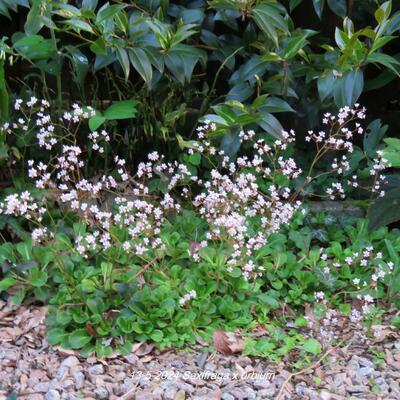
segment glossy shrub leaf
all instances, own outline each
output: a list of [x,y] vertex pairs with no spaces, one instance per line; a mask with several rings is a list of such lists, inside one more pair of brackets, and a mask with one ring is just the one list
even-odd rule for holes
[[80,34],[81,29],[82,30],[90,33],[94,33],[92,26],[89,23],[78,18],[72,18],[64,22],[67,24]]
[[379,143],[380,143],[388,129],[388,125],[382,125],[381,120],[377,119],[369,124],[364,135],[363,140],[363,144],[364,150],[368,157],[372,158],[376,155],[376,151]]
[[337,15],[343,18],[345,18],[347,14],[347,0],[327,0],[328,7]]
[[237,154],[238,151],[240,147],[240,139],[238,134],[234,134],[236,135],[224,135],[221,141],[221,150],[223,150],[228,157],[232,157]]
[[376,10],[374,15],[376,20],[379,24],[383,24],[383,22],[389,18],[391,12],[392,6],[392,1],[390,0],[385,2]]
[[36,34],[43,28],[44,24],[42,16],[41,8],[42,6],[42,0],[33,0],[32,5],[27,17],[24,27],[25,33],[28,35],[34,35]]
[[310,34],[306,32],[299,36],[298,36],[291,38],[284,48],[284,52],[283,57],[284,59],[289,60],[297,55],[298,52],[304,47],[308,44],[308,42],[307,38]]
[[388,68],[398,76],[400,76],[400,62],[395,58],[389,55],[381,53],[374,53],[369,55],[367,61],[371,63],[377,63],[382,65]]
[[267,97],[260,108],[260,109],[270,113],[291,112],[295,112],[295,110],[285,101],[277,97]]
[[362,92],[364,85],[364,81],[363,72],[359,69],[347,72],[343,77],[339,78],[335,85],[334,92],[334,96],[335,102],[338,107],[353,106],[358,99]]
[[103,38],[100,37],[100,38],[93,42],[90,46],[91,51],[95,53],[95,54],[106,55],[107,55],[107,52],[106,43]]
[[364,91],[365,92],[382,88],[391,82],[396,79],[397,75],[389,70],[385,69],[375,78],[370,79],[365,82]]
[[125,79],[126,80],[128,80],[130,71],[130,64],[129,57],[127,52],[124,48],[120,47],[117,47],[116,51],[116,55],[124,73]]
[[297,6],[301,4],[303,0],[290,0],[289,3],[290,12],[292,12]]
[[288,26],[279,9],[273,5],[265,4],[261,4],[254,7],[251,13],[254,20],[260,29],[278,45],[278,30],[286,33],[288,32]]
[[368,217],[369,223],[368,227],[370,231],[372,231],[380,227],[396,222],[400,220],[400,186],[398,188],[387,190],[384,197],[376,199],[370,207],[368,211]]
[[261,111],[260,114],[262,115],[262,119],[256,123],[268,133],[278,138],[282,136],[283,127],[282,126],[280,122],[271,114],[267,112]]
[[108,1],[99,11],[96,18],[96,23],[99,24],[108,19],[112,17],[127,6],[125,3],[125,5],[119,4],[109,5]]
[[195,65],[200,61],[204,63],[206,60],[206,54],[203,50],[195,48],[191,46],[182,44],[177,44],[166,53],[165,58],[165,63],[167,67],[172,73],[177,80],[182,84],[190,81]]
[[246,82],[242,82],[242,83],[235,84],[229,91],[226,97],[226,100],[232,100],[241,101],[241,102],[246,100],[253,94],[253,90],[250,85]]
[[94,11],[96,8],[98,4],[98,0],[83,0],[82,3],[82,8]]
[[245,81],[255,82],[255,75],[262,77],[265,72],[270,61],[263,58],[257,55],[254,55],[245,63],[237,70],[234,72],[230,78],[230,84],[239,84]]
[[333,96],[334,88],[336,80],[336,79],[331,71],[327,75],[321,76],[318,78],[317,83],[318,91],[321,102]]
[[132,65],[135,69],[140,75],[147,84],[151,83],[152,77],[152,66],[148,57],[146,53],[140,48],[129,49],[129,58]]
[[314,9],[320,20],[322,17],[322,15],[325,3],[325,0],[312,0]]
[[11,18],[7,5],[0,2],[0,15],[2,15],[6,17],[11,20]]

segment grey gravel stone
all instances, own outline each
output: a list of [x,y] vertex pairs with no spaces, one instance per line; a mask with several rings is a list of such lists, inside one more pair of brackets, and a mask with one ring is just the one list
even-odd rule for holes
[[165,389],[164,395],[164,399],[167,400],[174,400],[177,393],[177,389],[176,385],[172,386],[172,385]]
[[130,354],[124,357],[127,362],[132,365],[136,365],[139,359],[135,354]]
[[235,400],[234,396],[233,396],[229,393],[223,393],[222,398],[222,400]]
[[61,367],[66,367],[71,368],[75,367],[80,364],[80,363],[77,357],[74,356],[70,356],[63,360],[60,366]]
[[267,397],[271,397],[275,395],[276,391],[274,385],[270,385],[268,388],[262,389],[258,391],[258,397],[259,395],[262,399],[263,396]]
[[109,393],[106,388],[100,387],[99,387],[94,390],[94,393],[96,397],[96,399],[103,400],[105,400],[109,398]]
[[241,389],[244,393],[245,394],[245,398],[249,400],[253,400],[256,399],[256,393],[252,388],[248,386],[243,386],[245,387],[241,387]]
[[350,366],[356,370],[359,370],[360,366],[360,365],[357,358],[354,356],[349,360],[348,365]]
[[74,387],[74,382],[73,380],[69,378],[70,379],[66,379],[61,382],[62,387],[65,389]]
[[186,393],[190,393],[194,392],[195,388],[191,385],[188,384],[184,382],[177,382],[177,386],[179,390],[183,390]]
[[45,393],[49,391],[50,382],[40,382],[34,386],[34,391],[36,392]]
[[152,396],[153,400],[163,400],[163,395],[164,391],[159,387],[154,390],[153,389]]
[[272,383],[270,381],[263,379],[257,379],[252,382],[253,386],[257,389],[266,389],[270,387],[273,387]]
[[361,367],[358,372],[362,375],[368,377],[374,376],[375,370],[374,368],[368,367]]
[[78,389],[78,390],[83,388],[84,386],[85,379],[85,375],[80,371],[75,371],[73,374],[73,376],[75,384],[75,388]]
[[53,389],[50,389],[46,394],[45,396],[45,400],[60,400],[60,395],[58,391]]
[[349,393],[366,393],[370,391],[368,387],[369,386],[357,385],[350,385],[346,388]]
[[49,386],[49,390],[52,389],[57,390],[61,390],[62,388],[61,383],[58,379],[54,379],[50,382]]
[[135,400],[152,400],[154,399],[153,394],[149,391],[140,391],[135,394]]
[[374,367],[374,363],[366,358],[364,357],[357,357],[358,361],[360,365],[360,366],[365,367]]
[[205,370],[208,371],[215,371],[215,367],[214,365],[210,363],[206,363],[204,367]]
[[56,376],[56,379],[60,381],[64,380],[68,373],[68,367],[62,366],[58,369]]
[[89,367],[87,371],[88,371],[89,375],[100,375],[104,373],[104,368],[102,364],[96,364],[90,367]]

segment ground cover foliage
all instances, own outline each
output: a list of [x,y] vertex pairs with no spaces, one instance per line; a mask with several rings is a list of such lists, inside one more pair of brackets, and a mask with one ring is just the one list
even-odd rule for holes
[[[0,13],[11,21],[13,32],[5,32],[1,44],[0,84],[2,120],[0,138],[1,189],[0,204],[0,292],[3,297],[17,303],[30,300],[49,305],[48,342],[100,356],[129,352],[133,342],[152,341],[162,348],[186,346],[204,338],[210,341],[216,330],[240,333],[245,338],[238,351],[277,360],[293,351],[308,360],[339,340],[328,327],[341,319],[373,333],[388,310],[393,327],[400,324],[393,310],[398,309],[400,284],[398,218],[400,146],[382,114],[368,113],[358,102],[380,93],[398,82],[399,64],[396,50],[400,16],[396,2],[364,2],[361,6],[345,1],[288,1],[98,2],[2,1]],[[314,211],[315,200],[352,203],[364,217]],[[331,25],[331,33],[301,24],[301,9],[312,7],[322,24]],[[312,325],[315,317],[324,322],[315,338],[304,337],[301,330]],[[263,329],[269,332],[267,338],[253,334]]]

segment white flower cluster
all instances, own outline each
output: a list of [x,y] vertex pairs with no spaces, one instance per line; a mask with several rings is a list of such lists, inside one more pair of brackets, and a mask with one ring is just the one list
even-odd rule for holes
[[[374,301],[374,300],[371,294],[362,295],[360,292],[371,292],[376,286],[378,281],[382,281],[386,277],[391,274],[394,268],[394,263],[390,261],[384,263],[382,251],[374,251],[373,246],[367,246],[360,251],[355,252],[350,256],[346,256],[344,260],[339,260],[334,257],[329,257],[329,255],[321,249],[320,259],[322,262],[323,273],[329,274],[339,269],[345,265],[364,268],[367,267],[375,271],[371,276],[370,282],[365,281],[361,282],[361,279],[356,277],[351,279],[351,283],[355,286],[358,299],[364,302],[360,311],[355,309],[351,320],[357,321],[361,320],[363,316],[369,314],[370,306]],[[326,303],[324,292],[321,291],[314,294],[316,301]],[[331,266],[335,268],[330,268]]]
[[40,205],[28,191],[25,191],[20,194],[11,194],[7,196],[4,201],[0,203],[0,214],[10,215],[17,216],[22,216],[27,219],[36,222],[41,222],[43,218],[43,215],[46,211],[46,209]]
[[[333,115],[330,113],[324,113],[323,124],[327,126],[327,131],[323,131],[315,132],[310,130],[304,139],[308,142],[315,142],[317,149],[316,161],[319,160],[331,150],[340,151],[353,152],[354,148],[352,140],[355,136],[363,134],[364,130],[356,120],[361,120],[365,119],[365,108],[360,108],[359,104],[355,104],[354,108],[344,107],[340,109],[338,115]],[[371,188],[362,187],[357,180],[357,176],[354,175],[346,181],[349,187],[360,188],[377,193],[381,197],[385,194],[381,189],[382,184],[385,183],[385,176],[380,173],[387,167],[387,161],[382,157],[382,153],[378,151],[377,156],[370,171],[371,175],[375,177]],[[326,190],[326,196],[331,200],[346,198],[344,186],[341,182],[332,182]],[[331,165],[332,171],[339,175],[343,175],[351,169],[346,155],[343,155],[340,161],[335,157]],[[322,173],[313,178],[309,177],[309,182],[326,173]]]
[[179,299],[179,302],[180,306],[184,306],[187,302],[197,297],[197,294],[195,290],[192,290]]

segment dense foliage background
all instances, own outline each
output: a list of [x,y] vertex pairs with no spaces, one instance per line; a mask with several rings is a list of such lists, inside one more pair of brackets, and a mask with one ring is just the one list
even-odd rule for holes
[[[108,121],[108,129],[114,132],[113,146],[135,165],[148,150],[158,149],[175,158],[184,140],[192,138],[199,118],[211,113],[225,135],[222,145],[232,153],[239,149],[238,132],[242,127],[249,129],[255,125],[273,135],[279,135],[283,126],[295,129],[298,137],[297,154],[306,164],[308,153],[304,140],[307,130],[318,128],[321,113],[358,101],[368,108],[370,121],[378,118],[391,129],[376,129],[365,154],[370,157],[383,136],[396,136],[398,125],[399,45],[396,36],[400,27],[400,2],[329,0],[251,1],[227,0],[201,1],[85,1],[1,0],[0,7],[2,16],[1,113],[4,118],[11,113],[9,105],[13,98],[34,96],[56,100],[55,105],[60,109],[73,102],[90,105],[103,112],[113,102],[132,99],[133,110],[122,110],[122,115],[105,115],[91,124],[94,129]],[[21,140],[9,148],[3,134],[0,140],[0,163],[8,166],[2,173],[3,186],[9,183],[15,161],[21,158]],[[105,167],[109,164],[105,153],[104,160],[93,160],[93,167]],[[364,158],[362,143],[354,157],[354,164]],[[399,217],[394,215],[385,219],[391,223]],[[24,141],[31,143],[33,138],[28,134]],[[246,105],[242,111],[236,102]]]

